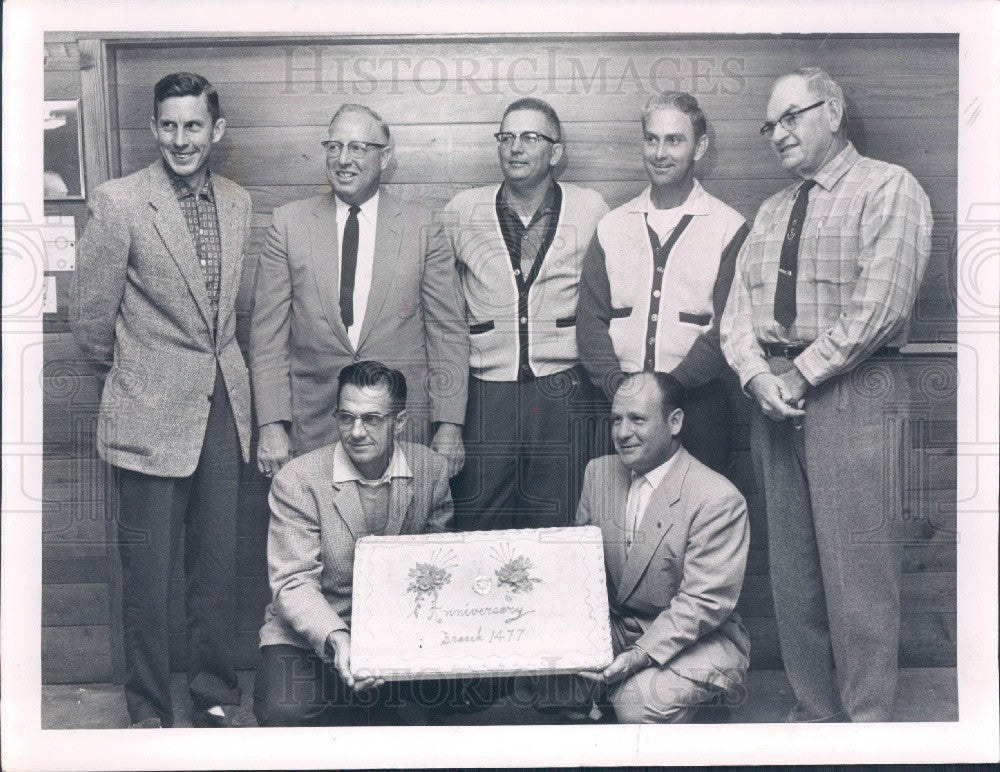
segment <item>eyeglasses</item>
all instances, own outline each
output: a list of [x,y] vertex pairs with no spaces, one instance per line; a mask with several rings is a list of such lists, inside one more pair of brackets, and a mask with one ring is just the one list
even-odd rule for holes
[[522,144],[528,146],[536,146],[540,140],[544,140],[552,144],[558,144],[561,140],[554,139],[539,132],[528,131],[517,134],[509,132],[498,132],[494,134],[497,141],[500,145],[506,147],[512,145],[515,139],[519,138]]
[[365,429],[369,431],[377,431],[381,429],[389,418],[396,416],[398,411],[386,413],[385,414],[374,412],[365,413],[359,416],[346,411],[338,410],[333,413],[335,419],[339,428],[345,431],[352,430],[356,424],[356,421],[360,419]]
[[[348,155],[353,159],[358,160],[364,157],[368,151],[374,148],[383,149],[388,145],[378,143],[358,141],[352,141],[347,143]],[[336,157],[340,156],[344,147],[344,143],[330,140],[324,140],[319,143],[325,148],[328,156]]]
[[760,130],[760,134],[765,137],[770,138],[776,126],[779,124],[784,131],[789,132],[795,129],[799,121],[799,116],[806,112],[824,104],[826,100],[822,100],[800,109],[789,111],[780,116],[776,122],[765,122]]

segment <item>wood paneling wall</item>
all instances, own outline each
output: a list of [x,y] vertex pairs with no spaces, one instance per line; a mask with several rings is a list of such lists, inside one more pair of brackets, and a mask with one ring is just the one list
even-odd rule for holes
[[[319,144],[335,107],[345,101],[365,103],[381,113],[392,127],[396,158],[384,180],[396,194],[438,208],[460,189],[498,180],[494,133],[505,105],[523,95],[550,101],[562,118],[567,153],[559,178],[598,190],[612,207],[627,201],[647,184],[639,152],[638,116],[646,97],[661,89],[683,89],[696,95],[709,119],[711,148],[697,169],[706,188],[751,218],[762,200],[789,182],[757,132],[772,79],[800,65],[824,66],[842,85],[848,100],[849,135],[862,153],[908,167],[931,198],[935,220],[932,257],[914,315],[911,341],[955,341],[955,236],[958,76],[958,36],[698,36],[387,39],[142,40],[115,45],[109,97],[117,120],[118,166],[125,175],[157,158],[148,130],[153,84],[169,71],[190,70],[206,75],[220,93],[229,131],[216,152],[216,169],[249,189],[254,203],[254,240],[239,297],[239,338],[245,347],[257,252],[273,207],[325,189],[324,156]],[[93,450],[93,430],[101,386],[73,342],[65,316],[69,274],[58,274],[60,313],[45,321],[45,532],[43,571],[43,677],[47,682],[105,680],[115,675],[116,555],[106,536],[114,510],[112,478]],[[948,356],[912,356],[907,359],[914,397],[903,470],[905,551],[901,661],[904,665],[955,665],[955,360]],[[732,475],[751,503],[752,554],[740,607],[752,635],[754,667],[780,667],[767,567],[766,520],[754,481],[748,450],[749,402],[736,394]],[[266,481],[248,467],[241,488],[240,574],[244,579],[237,646],[241,666],[253,667],[262,609],[266,602]],[[46,37],[46,99],[79,98],[81,66],[76,35],[52,33]],[[183,665],[181,584],[178,577],[175,609],[174,665]],[[82,229],[85,206],[64,204],[45,208],[48,213],[75,214]]]

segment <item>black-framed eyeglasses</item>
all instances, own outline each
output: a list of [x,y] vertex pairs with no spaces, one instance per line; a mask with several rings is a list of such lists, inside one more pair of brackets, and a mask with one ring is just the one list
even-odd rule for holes
[[540,140],[544,140],[552,144],[557,144],[561,141],[548,136],[540,132],[526,131],[519,134],[515,134],[511,132],[498,132],[493,135],[500,145],[506,147],[512,145],[515,139],[519,139],[523,145],[532,146],[537,145]]
[[397,415],[398,411],[384,413],[372,412],[356,415],[347,411],[337,410],[333,414],[338,426],[341,430],[348,431],[353,429],[359,419],[366,430],[371,431],[377,431],[383,428],[388,419]]
[[[358,160],[364,157],[369,150],[374,149],[383,149],[388,145],[372,142],[356,141],[352,141],[346,144],[349,157]],[[339,157],[345,145],[341,142],[329,140],[324,140],[319,143],[325,148],[328,156]]]
[[789,132],[795,129],[802,114],[819,106],[825,104],[826,100],[821,100],[800,109],[787,111],[774,122],[765,122],[760,130],[760,134],[765,137],[770,138],[776,126],[780,125],[783,130]]

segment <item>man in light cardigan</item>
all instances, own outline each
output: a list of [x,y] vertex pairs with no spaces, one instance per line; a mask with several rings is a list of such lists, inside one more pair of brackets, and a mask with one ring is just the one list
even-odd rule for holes
[[660,371],[672,375],[687,392],[682,442],[694,457],[721,474],[727,470],[730,442],[730,407],[722,375],[727,366],[719,348],[719,322],[733,277],[735,259],[748,230],[743,216],[707,192],[694,176],[694,167],[708,150],[707,121],[695,98],[685,92],[664,92],[649,99],[642,115],[642,154],[650,185],[640,195],[603,217],[584,264],[576,329],[581,359],[593,383],[612,398],[625,373]]
[[465,468],[455,480],[456,527],[467,530],[569,525],[574,510],[587,457],[586,420],[594,395],[580,366],[574,329],[582,259],[598,221],[608,209],[598,192],[555,181],[553,172],[563,156],[561,126],[554,108],[539,99],[525,98],[508,105],[496,136],[503,183],[460,192],[447,206],[445,213],[466,303],[471,347],[469,396],[464,435],[467,458]]

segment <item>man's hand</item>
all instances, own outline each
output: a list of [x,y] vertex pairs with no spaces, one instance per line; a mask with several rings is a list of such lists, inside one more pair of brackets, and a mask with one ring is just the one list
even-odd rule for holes
[[780,376],[781,380],[785,382],[789,396],[796,405],[803,400],[806,392],[810,385],[798,368],[793,366],[790,370]]
[[384,679],[376,678],[368,678],[358,679],[354,678],[350,671],[350,634],[345,630],[338,630],[330,633],[326,641],[326,647],[328,654],[332,656],[336,668],[341,678],[347,686],[356,691],[360,691],[379,687],[384,683]]
[[462,438],[462,427],[452,423],[441,423],[435,433],[430,446],[432,450],[436,451],[445,457],[448,463],[448,476],[453,477],[459,473],[464,465],[465,457],[464,445]]
[[620,653],[603,671],[579,671],[578,675],[588,680],[612,684],[625,679],[646,668],[655,664],[651,657],[639,648],[629,648]]
[[789,384],[784,378],[768,373],[760,373],[752,378],[747,384],[747,389],[756,399],[764,414],[773,421],[779,422],[791,418],[802,418],[806,412],[800,408],[801,402],[801,395],[796,396]]
[[264,475],[271,477],[279,471],[283,465],[289,461],[291,457],[290,441],[286,430],[282,422],[275,422],[263,425],[260,429],[257,451],[257,462],[258,468]]

